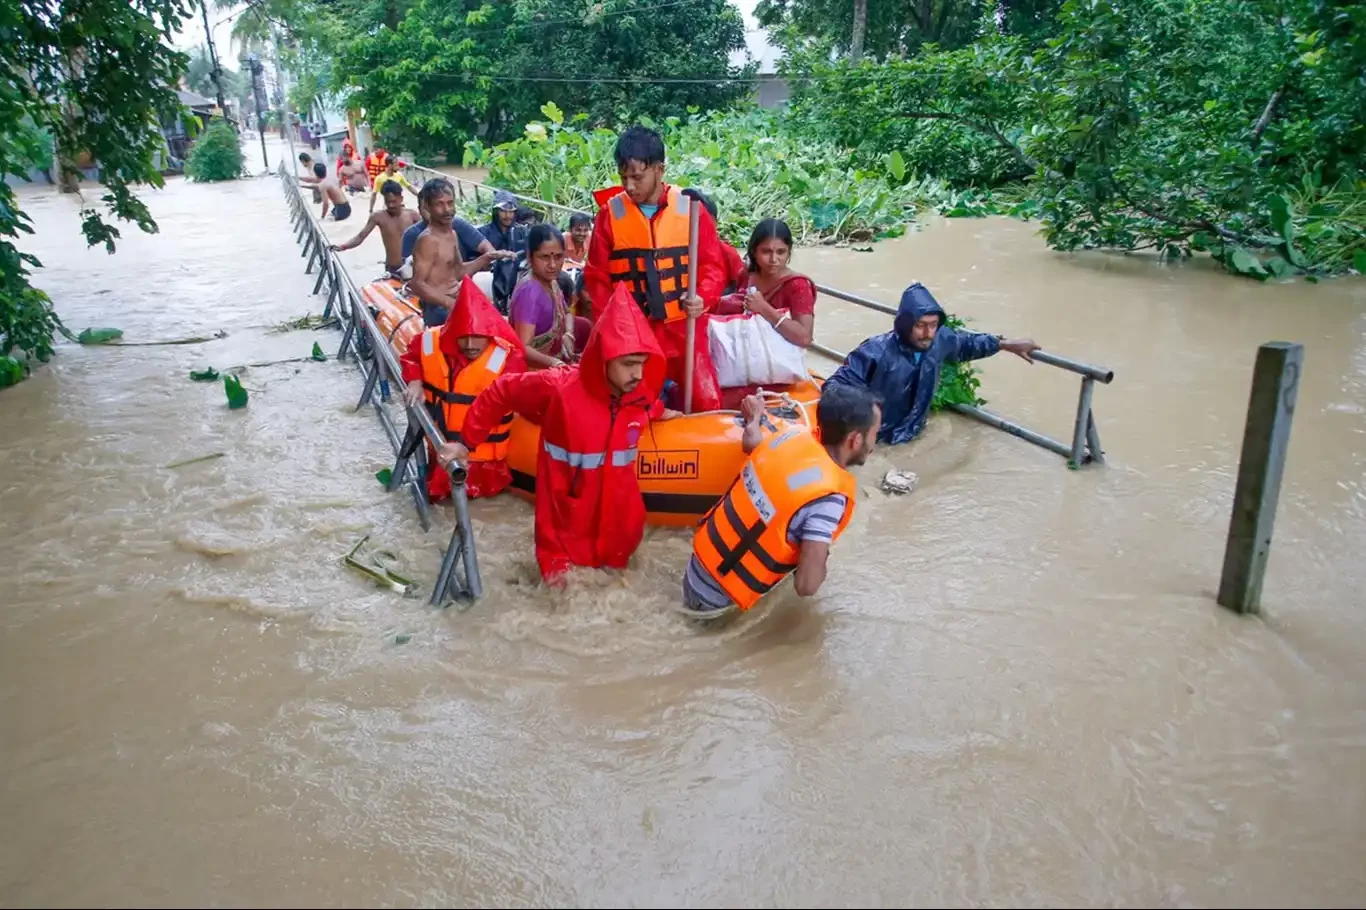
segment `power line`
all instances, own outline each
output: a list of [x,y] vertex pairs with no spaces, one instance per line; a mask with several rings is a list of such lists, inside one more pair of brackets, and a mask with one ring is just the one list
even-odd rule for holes
[[630,7],[606,10],[593,16],[593,21],[585,21],[589,18],[590,12],[578,17],[553,20],[544,20],[518,23],[512,22],[505,26],[459,32],[461,36],[475,36],[483,34],[501,34],[513,28],[536,28],[554,25],[573,25],[583,27],[588,27],[600,20],[610,16],[627,15],[638,12],[649,13],[664,9],[714,2],[714,0],[670,0],[670,2],[645,4]]

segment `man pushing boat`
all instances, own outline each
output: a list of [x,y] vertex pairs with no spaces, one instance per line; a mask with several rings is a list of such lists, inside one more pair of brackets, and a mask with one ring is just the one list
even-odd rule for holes
[[665,149],[660,134],[641,126],[633,126],[620,135],[614,154],[622,185],[595,192],[599,206],[583,280],[596,314],[612,299],[614,288],[625,287],[648,323],[666,359],[666,377],[681,389],[685,381],[688,328],[693,325],[694,343],[692,405],[695,411],[715,410],[721,406],[720,389],[710,356],[706,312],[715,308],[725,284],[725,268],[715,224],[705,208],[699,213],[697,247],[697,288],[689,288],[689,207],[698,203],[664,181]]
[[[466,429],[469,413],[478,396],[500,377],[520,373],[527,368],[521,340],[478,287],[467,277],[462,279],[454,308],[442,327],[429,328],[414,337],[400,360],[406,404],[414,407],[425,404],[437,426],[448,440],[460,440]],[[511,483],[511,474],[506,460],[513,414],[499,414],[494,427],[485,430],[478,443],[467,449],[469,463],[466,486],[470,498],[495,496]],[[429,447],[428,494],[433,502],[450,495],[450,480],[447,472],[438,468]],[[411,446],[419,445],[420,434],[414,434],[407,443]]]
[[408,286],[421,302],[424,323],[429,327],[443,325],[461,289],[461,279],[485,268],[490,262],[517,257],[517,253],[507,250],[492,250],[467,263],[462,259],[457,236],[452,226],[455,215],[454,188],[448,180],[436,178],[425,183],[418,197],[428,214],[428,227],[418,238],[413,249],[413,276]]
[[591,332],[580,360],[576,365],[503,376],[483,391],[465,417],[460,441],[448,443],[440,453],[441,463],[464,462],[499,429],[509,411],[541,425],[541,446],[536,466],[535,552],[545,583],[558,586],[571,566],[625,568],[643,536],[646,511],[636,474],[637,446],[650,420],[675,417],[658,400],[665,373],[665,358],[650,326],[624,286],[619,285]]

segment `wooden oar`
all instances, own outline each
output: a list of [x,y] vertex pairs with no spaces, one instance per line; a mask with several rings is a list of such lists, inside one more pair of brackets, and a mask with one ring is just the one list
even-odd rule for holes
[[[696,295],[698,267],[698,240],[701,203],[694,199],[689,199],[689,240],[688,244],[687,297]],[[684,414],[692,414],[696,317],[689,315],[687,319],[684,401]]]

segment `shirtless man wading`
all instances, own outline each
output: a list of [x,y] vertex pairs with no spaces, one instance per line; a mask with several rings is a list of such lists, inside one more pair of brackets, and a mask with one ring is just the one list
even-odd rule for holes
[[326,218],[330,206],[332,207],[335,221],[343,221],[351,215],[351,206],[345,195],[333,178],[328,177],[325,166],[320,161],[313,165],[315,175],[318,179],[318,187],[323,196],[320,218]]
[[420,235],[413,249],[413,276],[408,286],[418,297],[422,306],[424,322],[428,327],[442,326],[456,300],[462,276],[480,271],[494,261],[516,258],[517,253],[509,250],[489,250],[468,264],[462,260],[456,235],[452,226],[455,211],[453,186],[448,180],[432,178],[423,187],[418,199],[426,208],[429,216],[427,229]]
[[404,264],[402,253],[402,239],[405,229],[419,221],[418,213],[403,206],[403,189],[395,182],[387,182],[382,186],[381,191],[385,207],[381,212],[371,214],[366,224],[357,235],[341,244],[330,246],[333,251],[342,251],[357,248],[375,228],[379,228],[385,251],[385,268],[390,277],[402,279],[401,271]]

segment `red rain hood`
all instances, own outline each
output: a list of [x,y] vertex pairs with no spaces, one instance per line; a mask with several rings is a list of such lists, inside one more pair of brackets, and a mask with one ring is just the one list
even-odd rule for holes
[[510,343],[515,351],[520,351],[522,347],[521,341],[505,318],[501,315],[487,297],[466,275],[462,280],[456,303],[442,329],[440,346],[443,352],[463,362],[464,358],[456,344],[458,338],[468,336],[482,336],[502,338]]
[[646,318],[633,299],[626,283],[617,283],[609,302],[600,315],[588,339],[579,364],[580,375],[587,389],[597,397],[607,400],[612,396],[606,377],[606,361],[631,354],[644,353],[649,355],[641,383],[629,397],[630,401],[642,400],[647,404],[654,401],[662,390],[666,369],[664,354]]
[[615,196],[625,192],[624,187],[620,186],[615,186],[594,191],[593,195],[595,202],[600,208],[606,205]]

